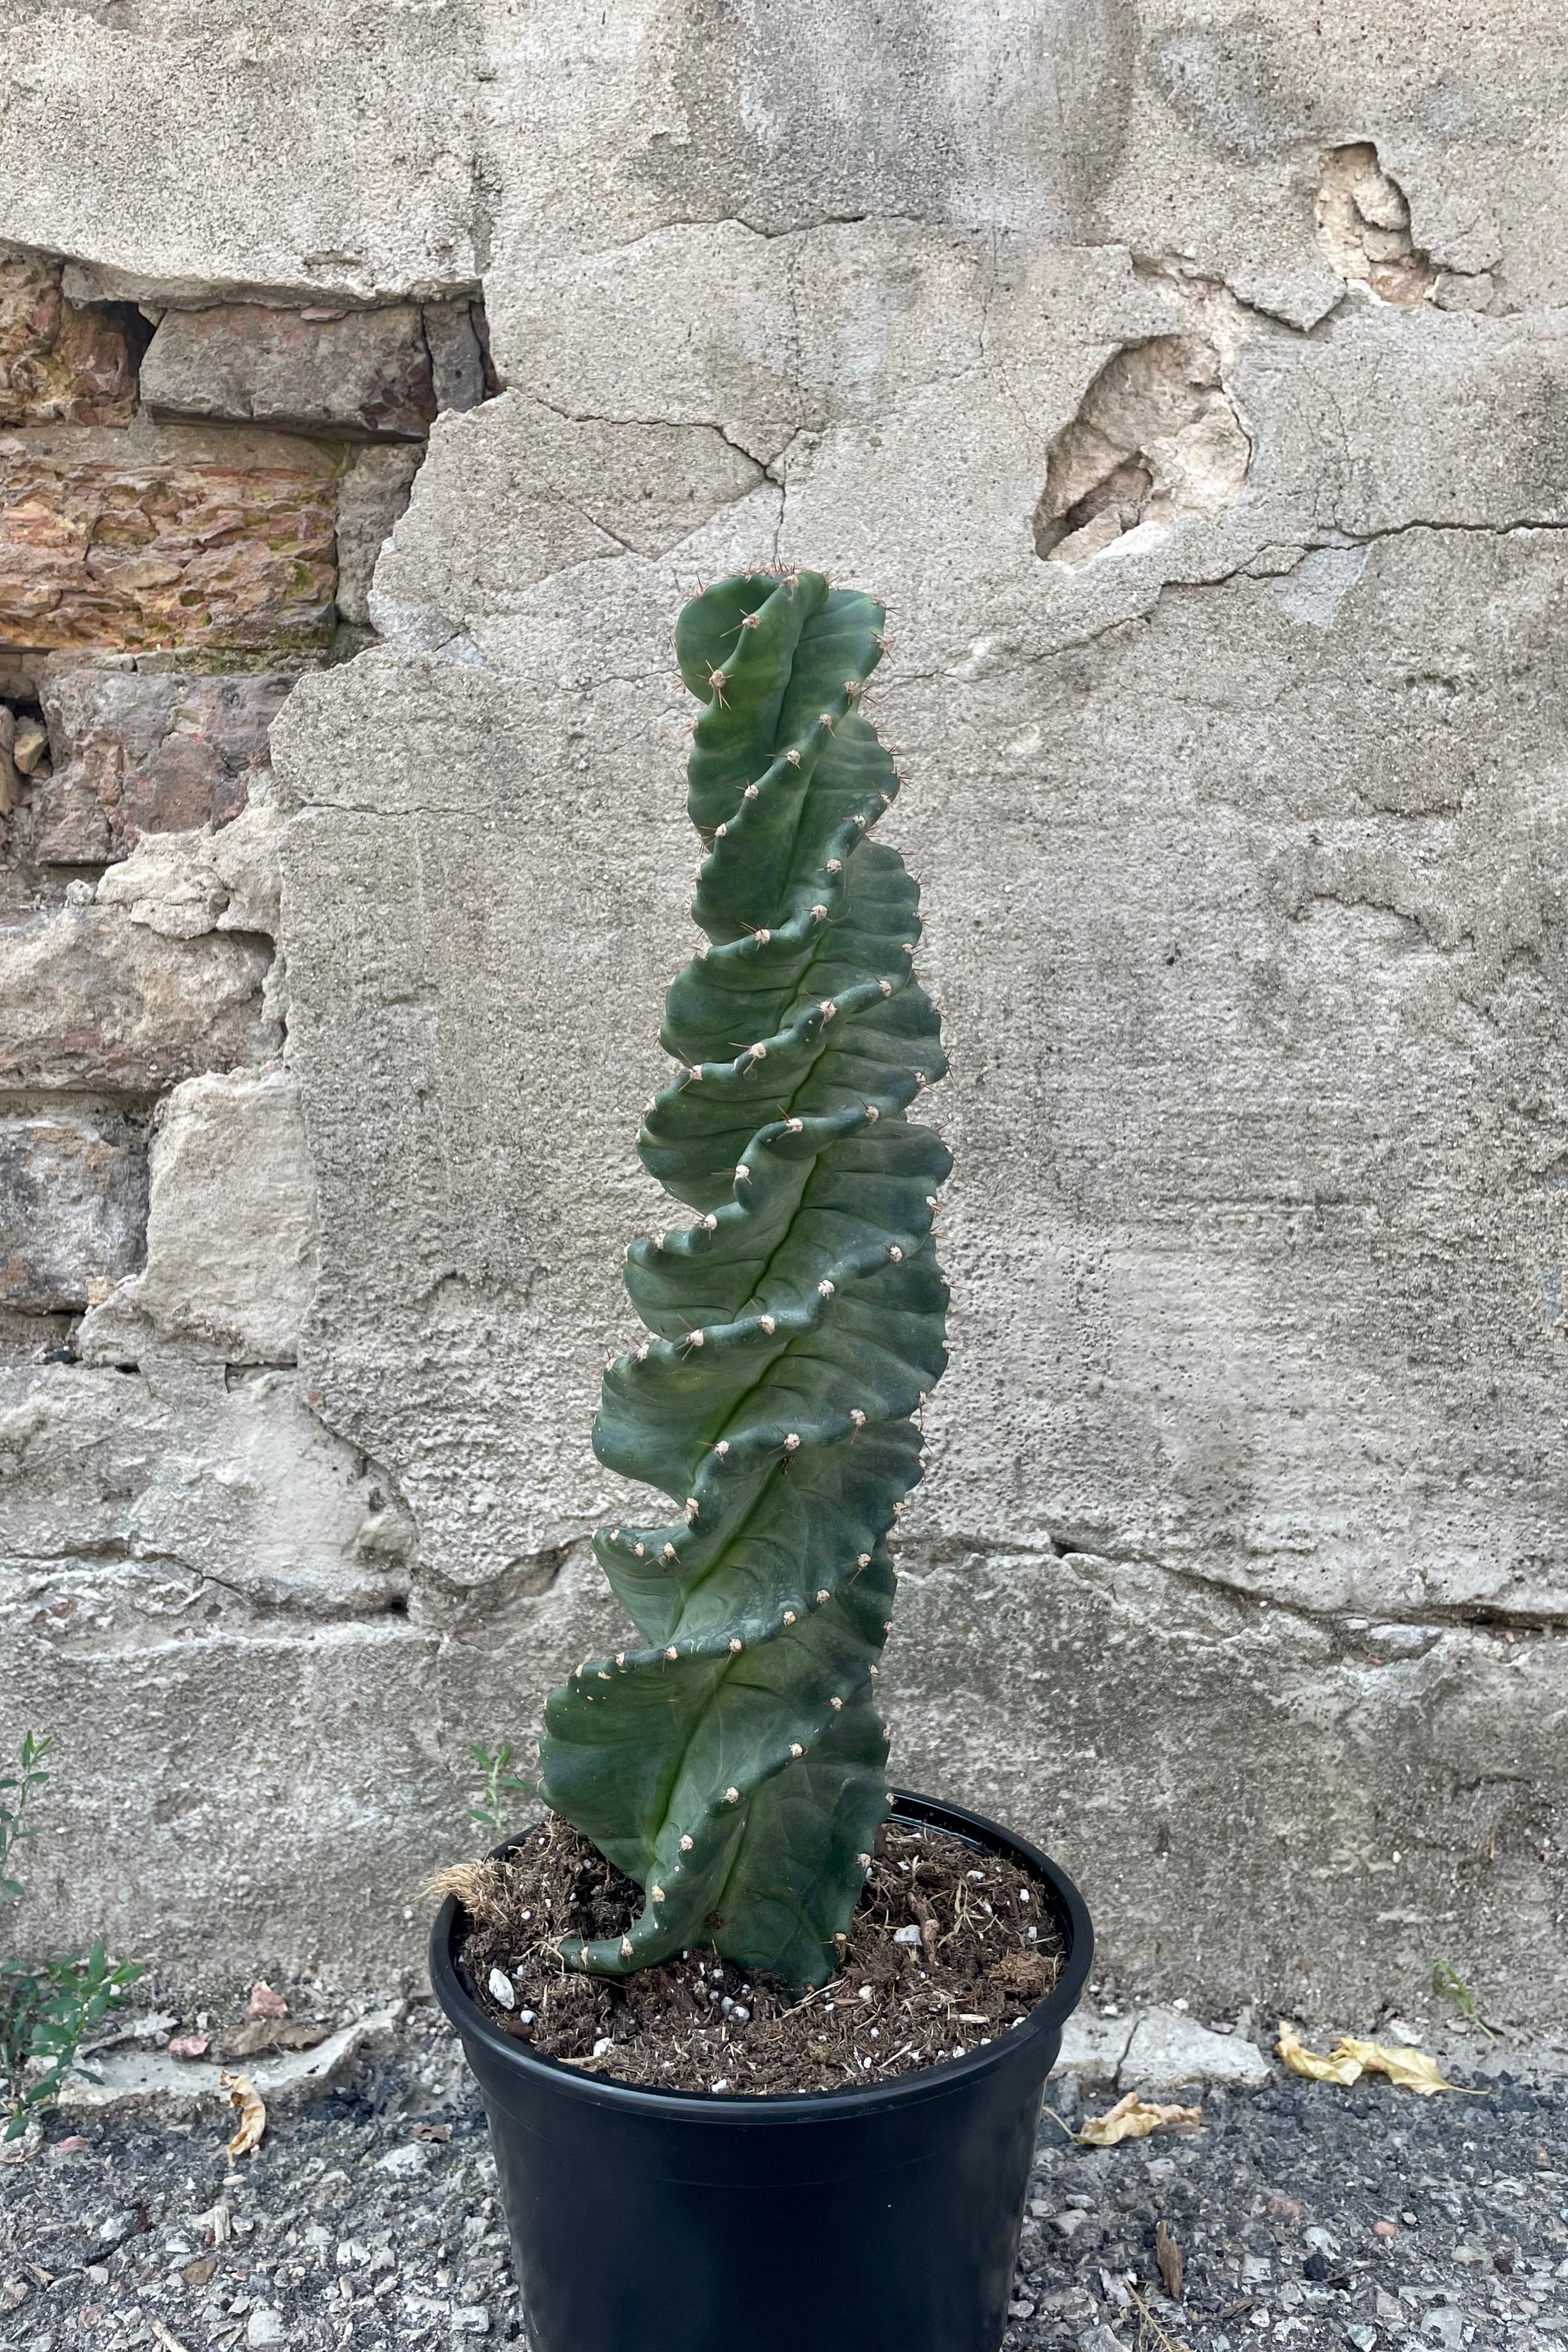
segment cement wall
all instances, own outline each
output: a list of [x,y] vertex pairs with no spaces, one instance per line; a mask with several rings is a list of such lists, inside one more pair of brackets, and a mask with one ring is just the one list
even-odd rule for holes
[[[338,560],[373,577],[310,644],[296,609],[267,623],[247,658],[290,682],[242,810],[129,824],[104,814],[88,751],[61,735],[54,773],[100,829],[76,866],[39,856],[25,815],[3,1000],[18,1009],[4,1108],[19,1126],[69,1110],[82,1229],[6,1323],[5,1717],[58,1729],[65,1752],[53,1837],[34,1864],[33,1933],[97,1927],[171,1965],[260,1956],[382,1971],[414,1950],[422,1871],[463,1844],[468,1742],[528,1738],[542,1694],[613,1610],[585,1550],[596,1520],[622,1507],[586,1444],[598,1367],[626,1332],[621,1244],[660,1215],[632,1150],[662,994],[692,940],[670,623],[697,577],[782,556],[876,587],[891,610],[892,653],[869,702],[906,789],[890,821],[927,888],[924,968],[954,1062],[931,1111],[955,1150],[940,1236],[955,1288],[953,1369],[931,1402],[931,1473],[902,1523],[900,1617],[883,1682],[900,1770],[1045,1835],[1086,1887],[1110,1962],[1151,1989],[1235,2000],[1418,2004],[1437,1958],[1504,2011],[1543,2019],[1561,1982],[1568,1656],[1563,1405],[1568,1070],[1564,1062],[1563,543],[1568,530],[1568,43],[1556,10],[941,0],[890,22],[845,0],[585,11],[368,7],[346,46],[334,11],[163,5],[131,28],[30,15],[5,34],[1,236],[69,259],[63,291],[97,320],[140,302],[161,338],[142,356],[132,421],[104,432],[273,435],[331,478]],[[394,312],[483,293],[489,372],[409,422]],[[409,450],[384,509],[344,488],[367,446]],[[205,677],[203,659],[115,640],[88,658]],[[306,342],[337,404],[279,412]],[[16,635],[18,725],[47,677]]]

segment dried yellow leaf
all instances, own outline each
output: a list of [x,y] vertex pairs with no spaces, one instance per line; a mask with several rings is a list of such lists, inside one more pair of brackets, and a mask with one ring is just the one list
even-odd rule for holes
[[1281,2019],[1276,2047],[1279,2055],[1290,2070],[1308,2078],[1349,2085],[1359,2079],[1364,2068],[1361,2060],[1342,2048],[1326,2056],[1312,2053],[1304,2048],[1291,2021]]
[[1201,2107],[1147,2104],[1135,2093],[1128,2093],[1105,2116],[1087,2121],[1077,2135],[1081,2144],[1091,2146],[1112,2146],[1127,2140],[1141,2138],[1167,2126],[1195,2126],[1201,2123]]
[[1407,2088],[1422,2095],[1459,2089],[1443,2079],[1434,2060],[1424,2052],[1404,2045],[1389,2045],[1342,2035],[1333,2052],[1322,2056],[1303,2048],[1290,2021],[1282,2020],[1276,2046],[1279,2055],[1292,2071],[1310,2078],[1348,2085],[1365,2074],[1384,2074],[1396,2086]]
[[1425,2052],[1405,2045],[1385,2045],[1347,2037],[1342,2039],[1340,2050],[1358,2060],[1367,2073],[1384,2073],[1396,2086],[1407,2088],[1423,2096],[1460,2089],[1443,2079],[1435,2060]]
[[254,2149],[261,2140],[267,2126],[267,2108],[249,2076],[226,2071],[220,2074],[220,2084],[228,2094],[232,2105],[239,2110],[240,2121],[227,2143],[227,2151],[231,2158],[236,2158]]

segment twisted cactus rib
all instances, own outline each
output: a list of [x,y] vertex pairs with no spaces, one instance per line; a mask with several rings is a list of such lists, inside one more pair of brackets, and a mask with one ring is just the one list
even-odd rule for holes
[[645,1888],[646,1906],[625,1937],[564,1945],[569,1966],[619,1976],[698,1944],[801,1985],[826,1979],[858,1896],[887,1797],[886,1738],[872,1696],[896,1582],[886,1542],[906,1491],[921,1476],[915,1412],[944,1367],[945,1290],[930,1234],[950,1156],[934,1133],[902,1118],[916,1093],[945,1072],[936,1013],[912,974],[919,891],[897,853],[868,837],[899,787],[891,762],[857,704],[881,652],[882,607],[807,572],[731,577],[685,606],[676,637],[682,678],[703,703],[689,765],[689,812],[706,847],[693,913],[709,941],[669,990],[662,1044],[685,1066],[651,1105],[637,1139],[644,1163],[699,1220],[627,1251],[626,1288],[652,1338],[608,1367],[594,1439],[605,1465],[665,1491],[681,1508],[672,1524],[602,1531],[595,1551],[647,1647],[586,1662],[548,1702],[542,1760],[546,1800]]

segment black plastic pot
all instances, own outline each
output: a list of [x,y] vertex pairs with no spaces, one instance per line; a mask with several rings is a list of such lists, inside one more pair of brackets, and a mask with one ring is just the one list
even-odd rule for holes
[[1068,1948],[1061,1981],[1024,2022],[970,2054],[864,2091],[764,2097],[656,2091],[601,2079],[536,2053],[490,2023],[456,1962],[462,1915],[448,1898],[433,1928],[430,1966],[436,1994],[458,2032],[483,2095],[528,2325],[539,2352],[822,2352],[838,2343],[860,2352],[994,2352],[1003,2332],[1045,2082],[1090,1967],[1093,1931],[1079,1892],[1044,1853],[977,1814],[900,1792],[895,1814],[1016,1860],[1037,1874]]

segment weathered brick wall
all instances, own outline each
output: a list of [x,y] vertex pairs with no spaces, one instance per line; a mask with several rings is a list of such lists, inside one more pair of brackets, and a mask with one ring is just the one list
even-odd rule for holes
[[[110,1751],[124,1692],[103,1679],[104,1657],[151,1627],[258,1621],[281,1601],[329,1617],[365,1593],[395,1599],[413,1539],[405,1512],[369,1463],[319,1425],[297,1395],[291,1364],[315,1274],[314,1182],[286,1045],[269,727],[301,676],[374,644],[366,594],[378,550],[405,502],[436,416],[482,399],[488,387],[481,313],[465,299],[352,308],[199,299],[163,311],[68,299],[61,257],[0,248],[0,1638],[68,1644],[87,1671],[71,1700],[50,1702],[35,1673],[0,1717],[7,1741],[26,1719],[62,1732],[80,1790]],[[172,1723],[131,1769],[170,1777],[158,1801],[183,1810]],[[225,1737],[226,1703],[217,1692],[182,1724],[196,1752]]]

